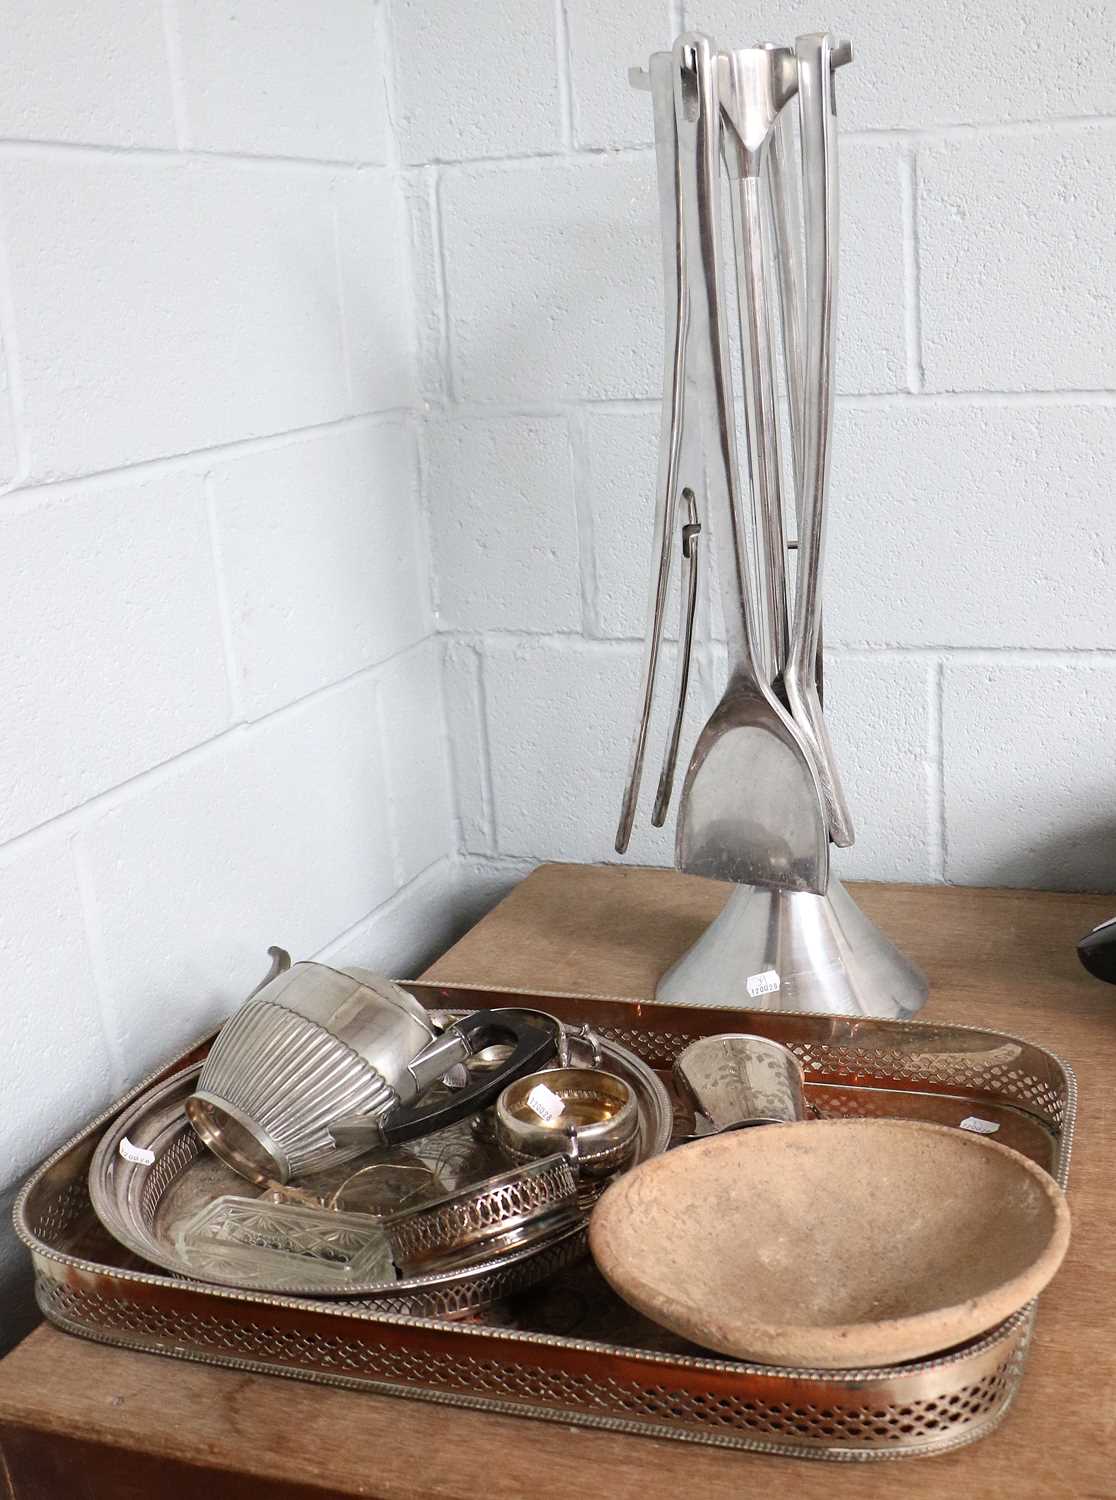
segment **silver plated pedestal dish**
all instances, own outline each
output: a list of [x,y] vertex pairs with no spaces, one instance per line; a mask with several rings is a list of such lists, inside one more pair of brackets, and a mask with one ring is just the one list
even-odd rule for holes
[[722,911],[698,941],[659,979],[656,1000],[679,1005],[720,1005],[757,1009],[869,1016],[900,1020],[916,1015],[928,996],[928,982],[920,969],[901,953],[857,905],[841,882],[832,878],[827,895],[734,886]]

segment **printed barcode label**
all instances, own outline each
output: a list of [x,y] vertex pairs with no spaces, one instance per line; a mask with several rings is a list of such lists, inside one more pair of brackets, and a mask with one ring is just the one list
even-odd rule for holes
[[780,990],[781,982],[779,974],[774,970],[767,970],[749,977],[746,982],[747,994],[753,998]]
[[128,1161],[138,1164],[151,1166],[156,1160],[155,1153],[148,1149],[133,1145],[125,1136],[121,1141],[119,1147],[119,1154]]
[[960,1128],[981,1135],[990,1135],[996,1133],[1000,1127],[998,1123],[987,1120],[974,1116],[968,1116],[960,1122]]
[[527,1104],[540,1119],[549,1124],[558,1118],[563,1110],[563,1102],[546,1084],[540,1083],[532,1088],[527,1096]]

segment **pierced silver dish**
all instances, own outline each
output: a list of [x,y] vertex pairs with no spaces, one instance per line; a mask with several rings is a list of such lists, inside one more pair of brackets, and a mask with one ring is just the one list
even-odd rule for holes
[[[305,1256],[262,1255],[254,1265],[241,1255],[235,1264],[216,1241],[210,1257],[199,1242],[183,1254],[180,1232],[220,1196],[250,1194],[253,1189],[201,1145],[184,1112],[202,1067],[197,1063],[147,1090],[105,1130],[91,1160],[88,1182],[90,1198],[98,1219],[120,1244],[149,1263],[184,1279],[206,1281],[262,1293],[354,1299],[370,1303],[389,1302],[393,1310],[423,1315],[446,1306],[446,1290],[453,1290],[452,1305],[466,1315],[531,1285],[584,1253],[586,1232],[582,1218],[544,1240],[468,1266],[402,1278],[339,1282],[334,1266],[317,1267]],[[441,1192],[447,1194],[506,1169],[509,1163],[491,1140],[479,1139],[466,1119],[411,1144],[371,1152],[365,1161],[422,1162],[430,1168]],[[600,1039],[599,1048],[606,1067],[628,1080],[639,1101],[641,1128],[638,1161],[665,1150],[670,1140],[673,1113],[668,1092],[653,1070],[620,1043]],[[355,1170],[352,1163],[303,1180],[299,1187],[325,1201],[334,1195]]]

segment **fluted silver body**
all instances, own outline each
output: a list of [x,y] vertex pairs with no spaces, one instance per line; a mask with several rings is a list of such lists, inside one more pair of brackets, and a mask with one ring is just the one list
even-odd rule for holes
[[251,1180],[284,1182],[324,1166],[349,1160],[367,1150],[367,1141],[347,1148],[338,1148],[329,1132],[330,1123],[354,1115],[378,1117],[416,1097],[416,1080],[407,1067],[436,1034],[419,1002],[387,981],[346,974],[318,964],[302,963],[274,979],[227,1022],[214,1043],[185,1110],[196,1132],[226,1163]]

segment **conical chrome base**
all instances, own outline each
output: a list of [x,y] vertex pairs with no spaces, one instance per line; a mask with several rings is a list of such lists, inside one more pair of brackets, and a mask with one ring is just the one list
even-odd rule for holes
[[905,1019],[914,1015],[927,999],[928,983],[921,971],[863,914],[839,880],[832,879],[827,896],[776,891],[749,886],[737,887],[712,925],[659,981],[655,999],[665,1003],[813,1012]]

